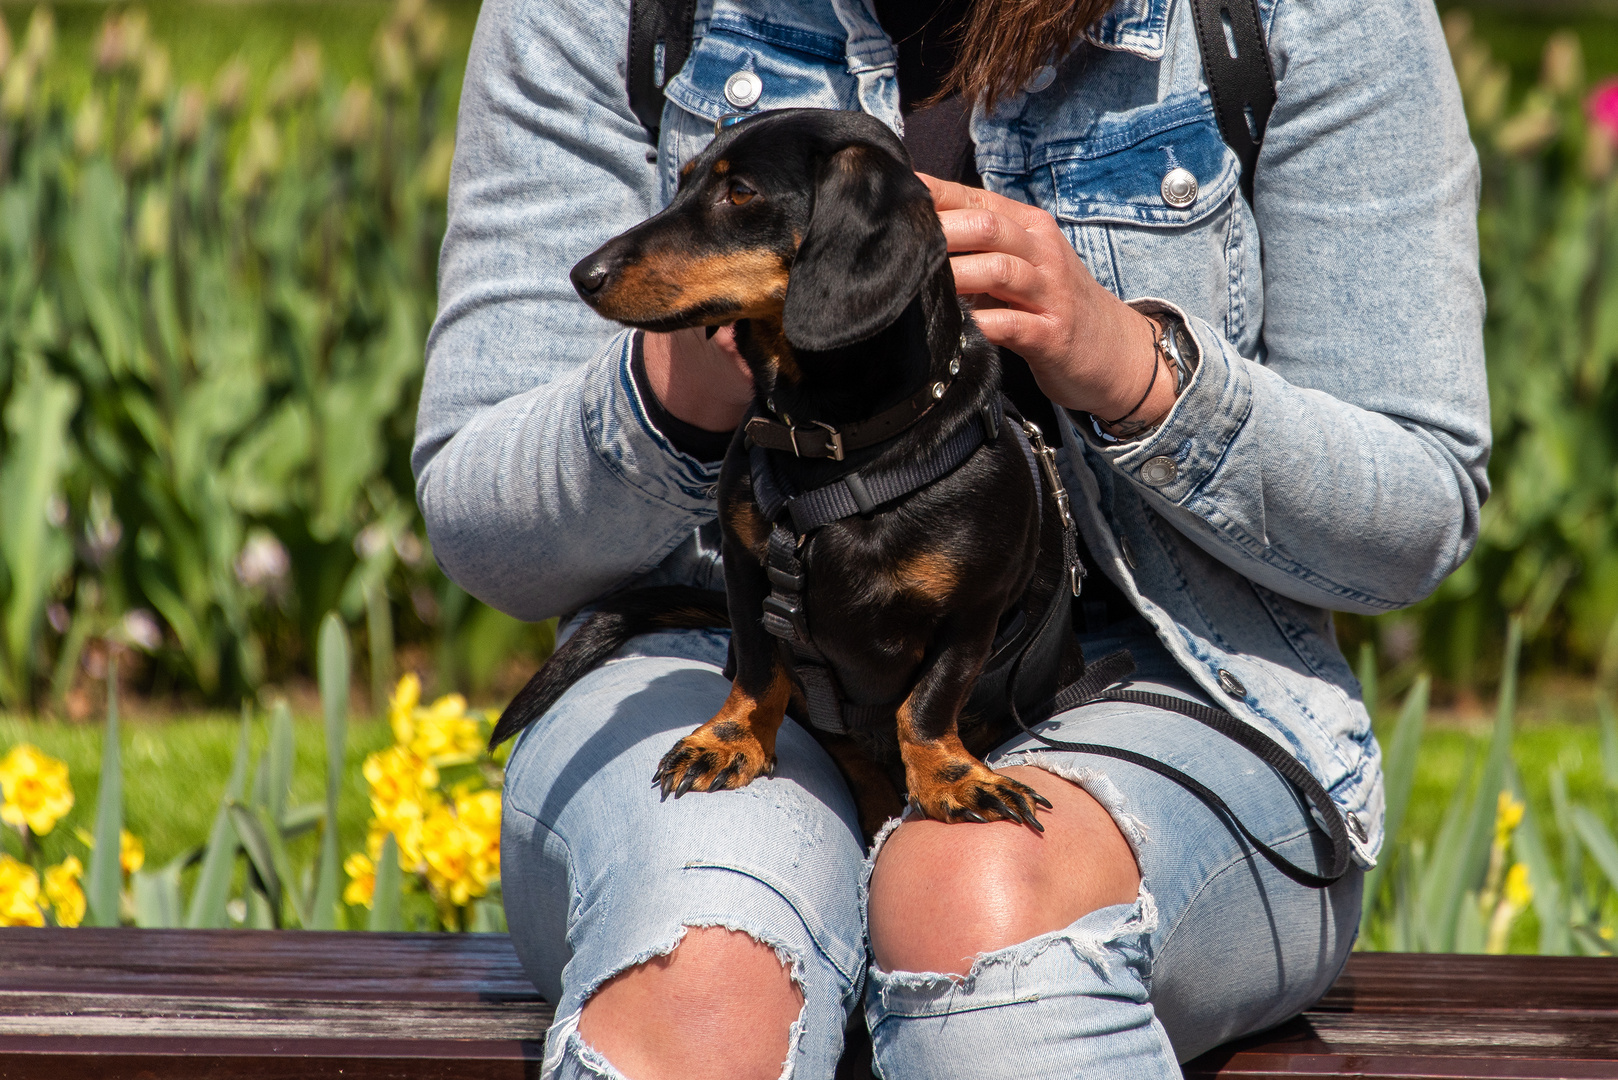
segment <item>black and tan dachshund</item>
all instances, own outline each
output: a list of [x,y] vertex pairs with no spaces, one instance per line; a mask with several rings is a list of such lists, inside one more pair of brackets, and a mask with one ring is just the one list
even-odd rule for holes
[[[721,131],[707,149],[683,168],[678,192],[668,208],[586,256],[571,272],[578,293],[601,315],[644,331],[735,324],[736,345],[755,376],[755,416],[788,435],[787,448],[769,450],[771,467],[799,492],[927,458],[974,418],[1001,415],[1000,359],[957,299],[944,237],[926,186],[914,175],[902,144],[881,122],[852,111],[788,110],[758,115]],[[1033,789],[988,769],[978,757],[1007,733],[1001,723],[963,712],[999,629],[1018,619],[1033,620],[1062,581],[1061,527],[1047,510],[1025,444],[991,434],[950,473],[894,501],[815,529],[800,541],[807,629],[853,711],[884,720],[843,736],[816,733],[851,779],[867,829],[900,806],[896,783],[928,817],[944,822],[1014,820],[1039,828],[1035,805],[1048,805]],[[667,794],[739,788],[772,770],[782,716],[805,705],[791,650],[760,621],[772,588],[768,550],[772,528],[755,493],[752,441],[739,431],[722,466],[718,494],[734,681],[722,709],[665,755],[655,780]],[[710,625],[727,621],[715,595],[684,588],[633,591],[605,602],[510,705],[493,735],[496,743],[517,732],[633,634],[660,627]],[[897,434],[860,449],[827,446],[836,436],[903,409],[910,401],[919,415]],[[827,456],[799,456],[809,443]],[[1062,660],[1070,675],[1081,657]]]

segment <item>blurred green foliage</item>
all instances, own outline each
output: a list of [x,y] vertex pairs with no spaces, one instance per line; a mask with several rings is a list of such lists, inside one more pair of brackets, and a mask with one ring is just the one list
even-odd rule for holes
[[[375,31],[370,79],[334,77],[316,40],[301,36],[256,88],[249,63],[233,57],[205,84],[175,80],[172,57],[141,9],[107,11],[79,68],[59,59],[53,13],[37,7],[17,34],[0,39],[0,593],[0,705],[29,706],[69,694],[87,650],[119,646],[147,653],[146,686],[191,688],[218,700],[293,672],[308,673],[315,620],[331,608],[364,627],[373,686],[387,687],[399,638],[439,642],[437,662],[445,682],[485,684],[516,647],[544,647],[543,636],[472,601],[436,572],[416,513],[408,459],[454,140],[444,120],[460,74],[446,59],[452,23],[420,0],[401,0]],[[64,69],[90,72],[78,91]]]
[[[1560,723],[1520,730],[1517,715],[1517,672],[1522,640],[1520,619],[1510,622],[1496,717],[1489,733],[1426,729],[1429,683],[1425,675],[1415,680],[1395,718],[1390,709],[1376,717],[1378,738],[1384,749],[1387,809],[1386,836],[1377,867],[1367,873],[1358,949],[1402,951],[1613,955],[1618,947],[1618,715],[1602,700],[1597,725]],[[1378,681],[1372,649],[1362,649],[1361,676],[1373,701]]]
[[[267,681],[311,673],[315,619],[335,607],[357,634],[359,666],[378,693],[392,679],[396,650],[414,646],[447,686],[488,687],[513,655],[544,653],[550,629],[524,627],[469,598],[436,572],[414,505],[407,458],[442,229],[453,111],[476,3],[429,7],[422,0],[221,4],[157,0],[147,9],[0,6],[0,699],[0,706],[58,707],[113,648],[135,651],[137,688],[226,701]],[[1484,170],[1481,236],[1495,433],[1494,486],[1477,555],[1429,601],[1406,613],[1342,621],[1346,639],[1374,641],[1396,691],[1428,669],[1448,688],[1492,684],[1508,614],[1522,615],[1525,664],[1618,678],[1618,379],[1618,192],[1611,135],[1586,113],[1591,87],[1578,37],[1548,31],[1545,15],[1451,10],[1445,21]],[[1618,67],[1618,28],[1572,15],[1604,71]]]
[[1536,81],[1520,91],[1465,12],[1450,12],[1444,23],[1484,173],[1479,227],[1482,271],[1488,299],[1485,338],[1495,443],[1489,471],[1493,487],[1476,552],[1428,601],[1411,610],[1371,620],[1344,620],[1349,638],[1364,633],[1376,639],[1397,683],[1407,684],[1417,670],[1429,670],[1452,686],[1472,687],[1499,677],[1485,658],[1499,656],[1508,614],[1522,617],[1526,666],[1595,674],[1607,685],[1618,679],[1618,298],[1618,129],[1597,104],[1614,101],[1612,84],[1590,85],[1578,36],[1559,32],[1546,39]]

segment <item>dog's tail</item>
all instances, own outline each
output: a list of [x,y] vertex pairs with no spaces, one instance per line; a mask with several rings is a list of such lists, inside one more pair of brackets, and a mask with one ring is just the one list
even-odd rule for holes
[[729,627],[729,618],[724,593],[683,586],[662,586],[628,591],[605,600],[543,665],[505,709],[494,728],[489,744],[490,750],[521,731],[551,707],[580,678],[598,666],[636,635],[666,629]]

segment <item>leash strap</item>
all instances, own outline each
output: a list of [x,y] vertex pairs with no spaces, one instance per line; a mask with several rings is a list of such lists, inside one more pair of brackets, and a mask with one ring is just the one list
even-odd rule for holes
[[1058,694],[1044,713],[1048,716],[1101,701],[1133,703],[1179,713],[1205,725],[1249,751],[1287,780],[1313,807],[1332,844],[1332,863],[1326,874],[1317,874],[1296,865],[1259,839],[1216,792],[1184,772],[1155,759],[1127,749],[1100,744],[1069,742],[1053,739],[1033,730],[1018,710],[1012,694],[1011,712],[1019,727],[1042,744],[1057,750],[1105,756],[1131,763],[1163,776],[1189,791],[1232,827],[1284,876],[1307,888],[1324,889],[1341,879],[1349,868],[1351,848],[1343,816],[1324,788],[1291,753],[1262,732],[1225,711],[1169,695],[1113,688],[1136,670],[1133,658],[1126,650],[1107,655],[1089,666],[1084,677]]
[[1205,74],[1221,135],[1240,160],[1242,193],[1251,206],[1256,163],[1269,118],[1277,97],[1274,73],[1256,0],[1190,0]]

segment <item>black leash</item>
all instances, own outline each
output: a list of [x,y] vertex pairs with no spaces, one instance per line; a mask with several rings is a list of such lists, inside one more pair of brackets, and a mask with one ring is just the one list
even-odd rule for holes
[[1015,694],[1010,695],[1011,715],[1023,731],[1047,747],[1059,750],[1104,756],[1126,761],[1161,775],[1189,791],[1236,830],[1281,873],[1298,884],[1320,890],[1340,880],[1349,869],[1351,848],[1342,814],[1323,787],[1292,754],[1269,737],[1228,712],[1169,695],[1113,688],[1136,670],[1133,658],[1126,650],[1110,654],[1089,665],[1083,678],[1059,692],[1045,711],[1047,717],[1095,702],[1110,701],[1144,705],[1178,713],[1205,725],[1248,750],[1282,776],[1317,810],[1333,847],[1331,868],[1323,875],[1308,871],[1291,862],[1257,837],[1218,794],[1185,772],[1135,751],[1106,745],[1055,740],[1033,730],[1016,707]]

